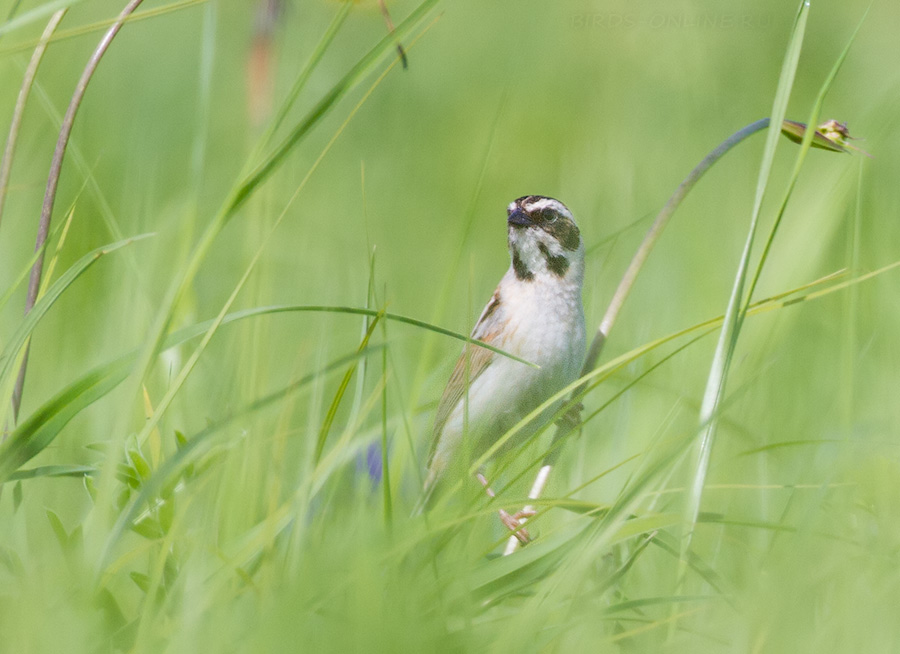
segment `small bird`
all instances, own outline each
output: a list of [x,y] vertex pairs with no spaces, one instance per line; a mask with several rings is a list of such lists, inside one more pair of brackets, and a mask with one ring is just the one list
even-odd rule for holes
[[[511,264],[471,332],[471,336],[539,366],[534,368],[476,345],[468,344],[456,364],[439,403],[433,430],[423,502],[427,503],[437,484],[453,467],[469,465],[469,458],[481,455],[506,432],[552,395],[576,379],[580,372],[585,353],[585,330],[582,300],[584,269],[584,246],[571,212],[557,199],[529,194],[508,205],[507,231]],[[561,401],[544,411],[514,438],[520,442],[544,425],[559,408]]]

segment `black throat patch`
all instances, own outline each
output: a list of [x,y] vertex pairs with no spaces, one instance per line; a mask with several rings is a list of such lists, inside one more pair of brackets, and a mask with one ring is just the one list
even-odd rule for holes
[[570,265],[568,259],[562,255],[552,255],[547,247],[542,242],[539,246],[540,251],[546,259],[549,270],[557,276],[562,277],[565,275]]
[[531,281],[534,277],[533,272],[529,270],[525,263],[521,259],[517,250],[513,247],[513,252],[512,261],[515,274],[517,278],[522,281]]

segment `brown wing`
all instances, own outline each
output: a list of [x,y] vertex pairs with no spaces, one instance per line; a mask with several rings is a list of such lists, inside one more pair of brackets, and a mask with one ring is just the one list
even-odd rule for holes
[[[427,461],[430,468],[442,431],[446,423],[453,411],[461,400],[466,390],[489,366],[495,355],[491,350],[475,345],[467,344],[457,362],[445,388],[438,406],[432,436],[432,441]],[[472,332],[471,337],[493,344],[497,340],[500,330],[494,314],[501,304],[499,295],[496,291],[482,313]]]

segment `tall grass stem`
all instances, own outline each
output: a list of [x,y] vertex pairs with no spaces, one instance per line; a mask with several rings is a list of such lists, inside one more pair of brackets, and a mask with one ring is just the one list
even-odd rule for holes
[[[66,150],[77,113],[80,107],[88,86],[101,60],[128,17],[144,0],[130,0],[101,40],[88,62],[77,84],[62,123],[52,161],[43,203],[36,240],[35,251],[40,253],[32,269],[26,300],[25,311],[26,316],[30,312],[36,302],[43,272],[44,254],[43,246],[49,234],[53,209]],[[20,367],[12,398],[13,418],[17,418],[21,402],[30,348],[29,341]]]

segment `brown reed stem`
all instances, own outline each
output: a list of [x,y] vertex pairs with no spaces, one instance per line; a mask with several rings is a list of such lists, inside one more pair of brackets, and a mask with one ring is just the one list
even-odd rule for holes
[[[30,312],[36,302],[42,278],[44,258],[44,246],[50,230],[51,219],[66,150],[77,112],[81,104],[90,81],[106,51],[130,14],[140,5],[143,0],[130,0],[104,35],[88,62],[76,86],[62,122],[49,173],[36,240],[35,251],[40,253],[31,270],[25,308],[26,315]],[[18,417],[30,349],[30,339],[18,373],[12,400],[14,421]]]

